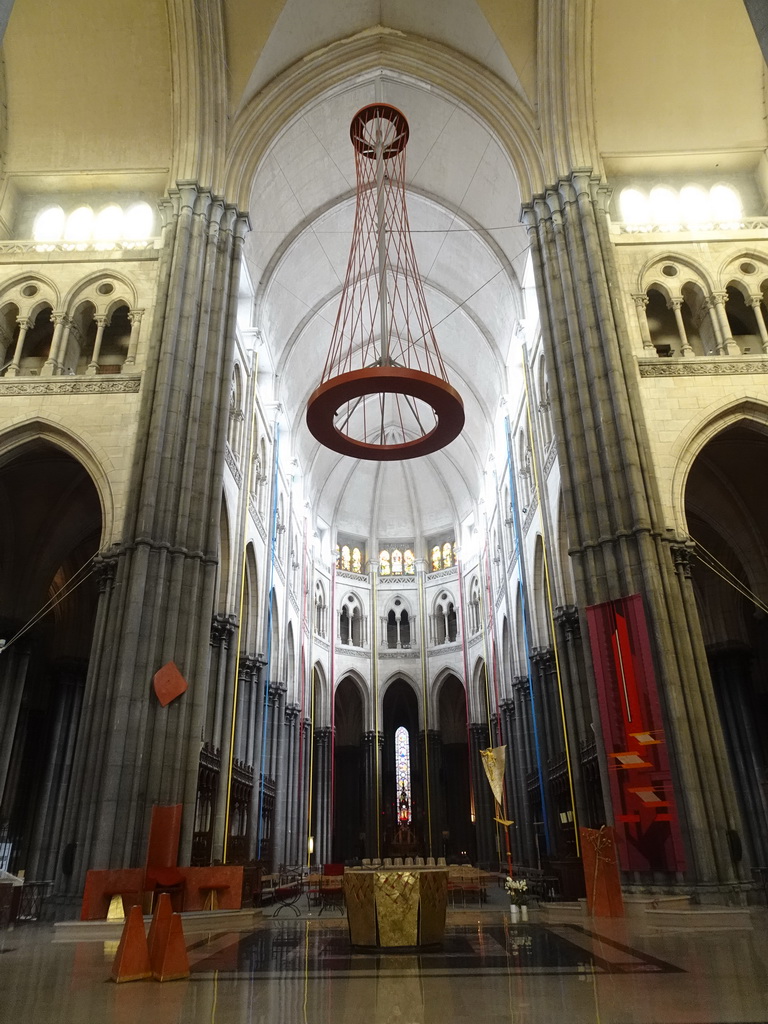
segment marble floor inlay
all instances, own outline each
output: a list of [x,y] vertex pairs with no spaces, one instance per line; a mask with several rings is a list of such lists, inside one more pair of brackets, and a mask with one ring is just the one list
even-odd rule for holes
[[270,930],[260,930],[243,937],[221,934],[199,942],[191,948],[193,977],[217,972],[220,978],[323,976],[392,977],[417,973],[428,976],[469,974],[479,976],[503,973],[573,974],[586,973],[672,973],[683,969],[575,924],[557,926],[529,925],[461,925],[447,928],[442,946],[418,951],[373,951],[352,948],[344,928],[318,928],[308,922],[274,922]]

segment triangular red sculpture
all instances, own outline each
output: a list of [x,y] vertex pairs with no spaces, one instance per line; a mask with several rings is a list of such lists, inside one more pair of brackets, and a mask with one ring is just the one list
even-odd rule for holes
[[112,967],[111,978],[117,983],[141,980],[153,977],[147,940],[141,908],[135,905],[131,907],[124,925],[120,942]]
[[155,980],[162,982],[181,979],[189,977],[190,972],[185,940],[181,918],[179,914],[174,913],[171,917],[168,930],[165,934],[165,941],[162,947],[158,944],[152,955],[152,974]]

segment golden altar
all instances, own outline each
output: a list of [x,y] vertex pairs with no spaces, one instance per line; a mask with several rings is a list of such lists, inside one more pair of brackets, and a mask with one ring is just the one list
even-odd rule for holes
[[428,867],[373,867],[345,871],[344,892],[351,944],[355,946],[386,948],[416,947],[437,944],[442,941],[445,925],[448,884],[448,869]]

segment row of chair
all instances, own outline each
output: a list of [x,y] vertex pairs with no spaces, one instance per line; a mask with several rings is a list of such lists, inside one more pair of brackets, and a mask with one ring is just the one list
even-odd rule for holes
[[451,865],[449,869],[448,884],[448,894],[451,905],[455,907],[460,902],[462,908],[471,902],[475,902],[479,905],[486,902],[488,884],[495,879],[494,875],[468,865]]
[[443,856],[438,858],[432,857],[412,857],[378,858],[364,858],[361,863],[363,867],[407,867],[411,866],[418,867],[446,867],[446,860]]

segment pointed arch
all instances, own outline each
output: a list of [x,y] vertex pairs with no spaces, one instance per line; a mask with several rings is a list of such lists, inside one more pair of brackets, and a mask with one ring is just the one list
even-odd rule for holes
[[257,652],[259,614],[258,567],[253,543],[249,542],[246,549],[244,593],[243,600],[243,620],[241,628],[241,649],[246,653],[251,654]]
[[115,524],[114,496],[110,480],[115,468],[107,452],[103,447],[84,437],[85,431],[76,436],[59,425],[41,418],[34,418],[18,424],[0,434],[0,466],[10,459],[14,458],[19,447],[49,441],[54,447],[62,449],[84,466],[96,488],[101,506],[101,515],[103,525],[101,547],[105,547],[114,540]]
[[248,207],[251,185],[263,160],[282,131],[323,95],[341,89],[346,82],[383,68],[461,104],[497,138],[510,163],[523,195],[529,196],[542,190],[547,183],[533,112],[519,95],[471,59],[443,45],[405,34],[382,32],[360,33],[318,50],[276,77],[243,108],[232,126],[225,194],[235,198],[242,210]]

